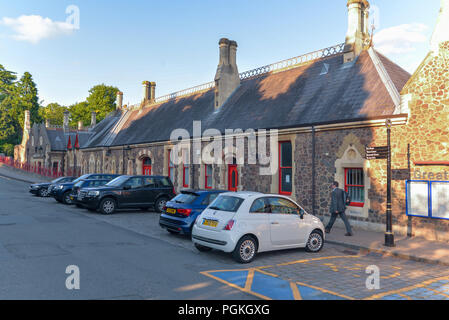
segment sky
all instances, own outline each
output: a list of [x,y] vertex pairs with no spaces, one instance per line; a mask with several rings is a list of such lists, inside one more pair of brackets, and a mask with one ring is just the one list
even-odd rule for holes
[[[116,86],[124,93],[124,103],[137,104],[142,98],[142,80],[157,82],[156,97],[208,82],[213,80],[218,62],[218,40],[223,37],[238,41],[237,63],[240,72],[338,44],[344,42],[347,29],[347,0],[228,0],[224,1],[212,0],[94,0],[0,0],[0,62],[7,70],[16,71],[19,77],[26,71],[30,72],[38,86],[39,96],[44,105],[54,102],[67,105],[85,100],[91,87],[101,83]],[[375,48],[412,74],[428,53],[430,40],[438,14],[441,0],[371,0],[371,20],[375,27],[374,38]]]

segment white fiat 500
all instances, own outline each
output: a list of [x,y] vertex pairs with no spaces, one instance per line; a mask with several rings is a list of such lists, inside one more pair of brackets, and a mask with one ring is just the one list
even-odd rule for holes
[[287,197],[278,195],[269,195],[252,192],[238,192],[236,193],[226,193],[221,195],[204,210],[198,217],[193,228],[192,239],[197,249],[203,252],[215,249],[231,253],[236,261],[243,263],[249,263],[254,259],[257,253],[278,250],[296,248],[304,248],[309,252],[318,253],[324,246],[324,226],[319,219],[306,213],[303,208]]

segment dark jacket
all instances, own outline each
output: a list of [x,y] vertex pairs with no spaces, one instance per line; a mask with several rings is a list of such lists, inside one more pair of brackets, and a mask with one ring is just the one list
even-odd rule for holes
[[335,213],[337,210],[340,214],[340,212],[344,212],[346,209],[346,193],[343,189],[336,188],[332,191],[331,196],[330,214],[331,213]]

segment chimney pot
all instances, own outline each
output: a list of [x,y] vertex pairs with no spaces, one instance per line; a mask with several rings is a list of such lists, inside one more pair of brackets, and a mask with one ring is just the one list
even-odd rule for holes
[[348,29],[346,37],[345,46],[345,50],[344,61],[347,62],[353,61],[365,48],[367,44],[370,39],[369,28],[369,11],[370,5],[367,0],[348,0],[347,4],[348,12]]
[[97,112],[93,111],[91,113],[91,127],[94,127],[96,124],[96,113]]
[[68,110],[64,111],[63,118],[63,128],[64,132],[70,131],[69,130],[69,118],[70,114]]
[[117,93],[117,97],[116,106],[117,110],[121,110],[123,105],[123,92],[119,91]]

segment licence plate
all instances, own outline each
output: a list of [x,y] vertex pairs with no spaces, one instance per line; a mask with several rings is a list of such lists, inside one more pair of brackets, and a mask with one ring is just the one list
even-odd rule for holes
[[167,208],[166,211],[167,213],[172,214],[176,214],[176,209],[171,208]]
[[218,225],[218,221],[210,220],[206,219],[203,221],[203,225],[206,226],[212,227],[216,228]]

